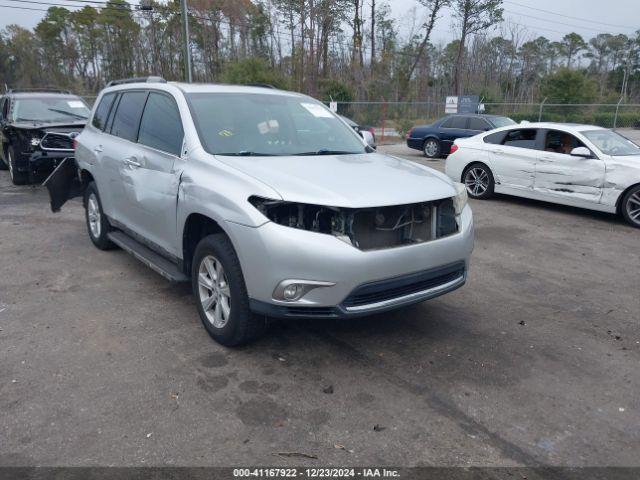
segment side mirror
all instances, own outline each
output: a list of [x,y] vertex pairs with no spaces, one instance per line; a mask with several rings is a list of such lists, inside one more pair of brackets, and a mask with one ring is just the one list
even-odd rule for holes
[[367,130],[361,130],[360,133],[363,138],[367,144],[371,147],[375,149],[377,147],[376,146],[373,134]]
[[572,150],[571,149],[570,155],[573,156],[587,158],[592,158],[592,154],[590,150],[588,148],[584,147],[577,147]]

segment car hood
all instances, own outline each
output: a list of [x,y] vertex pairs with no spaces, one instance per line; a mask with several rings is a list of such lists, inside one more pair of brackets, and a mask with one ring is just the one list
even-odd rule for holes
[[350,208],[360,208],[407,204],[435,200],[454,196],[456,192],[452,182],[444,175],[432,169],[404,159],[377,153],[368,154],[305,156],[251,157],[215,156],[221,161],[266,184],[278,192],[283,200],[295,202]]

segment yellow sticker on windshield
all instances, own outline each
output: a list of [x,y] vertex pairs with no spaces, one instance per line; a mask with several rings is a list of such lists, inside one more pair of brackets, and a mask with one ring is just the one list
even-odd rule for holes
[[234,135],[233,132],[230,131],[225,129],[218,132],[218,135],[224,137],[230,137]]

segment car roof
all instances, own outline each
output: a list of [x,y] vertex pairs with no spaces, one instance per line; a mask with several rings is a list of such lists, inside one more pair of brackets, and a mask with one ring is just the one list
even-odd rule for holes
[[179,91],[183,93],[241,93],[250,94],[279,95],[308,98],[307,96],[296,92],[292,92],[264,86],[258,86],[242,85],[197,83],[167,82],[136,82],[134,83],[124,83],[105,88],[102,92],[110,92],[131,90],[138,89],[152,89],[173,92]]

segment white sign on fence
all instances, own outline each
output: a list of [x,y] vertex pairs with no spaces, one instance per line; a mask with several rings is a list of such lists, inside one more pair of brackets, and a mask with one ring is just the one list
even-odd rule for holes
[[338,105],[336,101],[331,101],[329,105],[329,109],[336,114]]
[[446,97],[445,108],[445,113],[448,114],[453,113],[457,113],[458,111],[458,97],[456,96],[448,96]]

